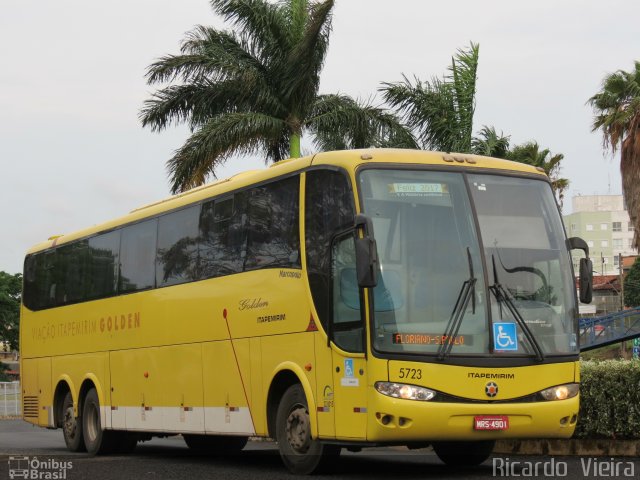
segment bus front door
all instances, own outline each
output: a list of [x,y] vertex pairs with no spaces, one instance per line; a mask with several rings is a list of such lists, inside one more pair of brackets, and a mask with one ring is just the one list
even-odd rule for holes
[[366,345],[361,290],[358,285],[356,273],[354,235],[347,234],[334,239],[332,247],[332,279],[331,292],[332,314],[330,320],[330,343],[332,354],[336,438],[343,439],[364,440],[366,436],[367,414],[367,378],[365,352]]
[[366,388],[367,382],[366,361],[363,355],[349,353],[342,350],[332,343],[333,371],[335,422],[336,439],[366,440],[367,410],[367,401]]

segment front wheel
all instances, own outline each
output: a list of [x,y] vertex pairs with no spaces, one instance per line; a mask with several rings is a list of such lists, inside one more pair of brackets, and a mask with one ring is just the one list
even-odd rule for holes
[[294,474],[309,474],[317,471],[327,466],[331,459],[339,455],[340,447],[325,444],[311,438],[311,425],[307,401],[301,385],[297,384],[288,388],[281,399],[276,418],[276,437],[281,457],[285,465]]
[[482,463],[489,458],[495,445],[495,440],[486,440],[484,441],[460,441],[434,442],[433,447],[434,451],[441,461],[448,465],[455,466],[476,466]]

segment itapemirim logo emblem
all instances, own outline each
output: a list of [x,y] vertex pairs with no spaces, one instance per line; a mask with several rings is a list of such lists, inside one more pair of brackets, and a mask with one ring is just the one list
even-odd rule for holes
[[47,480],[63,480],[67,479],[67,471],[73,468],[72,461],[61,461],[53,459],[40,460],[36,457],[31,458],[27,456],[10,456],[8,460],[9,476],[11,480],[16,479]]
[[496,396],[498,392],[498,385],[494,382],[490,382],[486,384],[485,389],[485,393],[488,397],[492,398]]

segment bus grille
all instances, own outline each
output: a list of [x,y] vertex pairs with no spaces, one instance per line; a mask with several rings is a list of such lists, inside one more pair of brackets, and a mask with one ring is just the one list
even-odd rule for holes
[[39,410],[39,400],[38,396],[23,396],[23,417],[28,418],[38,418]]

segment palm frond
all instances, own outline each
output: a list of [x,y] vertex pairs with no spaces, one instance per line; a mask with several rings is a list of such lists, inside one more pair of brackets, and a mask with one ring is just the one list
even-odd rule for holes
[[509,152],[510,136],[505,136],[501,131],[499,135],[493,127],[483,126],[478,134],[472,138],[471,148],[471,152],[475,154],[500,158],[507,158]]
[[479,45],[471,42],[468,50],[458,49],[449,68],[450,73],[448,77],[452,84],[455,95],[455,100],[454,105],[457,116],[457,122],[459,130],[458,150],[462,152],[468,152],[471,148],[471,144],[473,128],[473,120],[475,109],[475,102],[476,86],[479,51]]
[[[320,78],[320,72],[324,64],[328,47],[331,29],[332,11],[334,4],[334,0],[328,0],[312,5],[308,14],[307,22],[287,58],[286,63],[283,67],[282,78],[287,79],[283,84],[283,94],[290,105],[295,105],[297,110],[309,109],[318,91]],[[303,1],[299,8],[303,7],[307,2]],[[303,117],[305,112],[301,111],[298,113]]]
[[402,82],[392,83],[383,83],[380,89],[386,102],[393,108],[395,108],[412,129],[424,148],[447,151],[469,152],[471,148],[473,117],[475,109],[475,91],[479,46],[472,43],[468,50],[458,50],[449,69],[449,74],[442,79],[434,77],[429,81],[421,81],[416,77],[412,83],[405,75]]
[[167,168],[171,179],[172,189],[174,193],[187,190],[205,182],[208,176],[215,176],[215,168],[224,163],[230,155],[239,154],[251,154],[262,150],[286,139],[282,132],[286,132],[286,124],[280,119],[261,114],[249,113],[233,113],[219,115],[211,119],[188,138],[184,145],[175,152],[173,157],[167,162]]
[[212,81],[234,78],[247,82],[264,75],[264,70],[260,62],[250,54],[245,43],[233,33],[216,31],[206,27],[198,26],[189,34],[182,46],[183,55],[169,55],[162,57],[148,67],[146,75],[148,84],[167,82],[179,79],[184,82],[199,81],[205,78]]
[[154,93],[150,99],[146,100],[140,113],[140,117],[143,127],[149,126],[154,131],[160,131],[172,124],[188,123],[192,129],[207,122],[209,118],[224,113],[233,113],[239,111],[279,111],[277,100],[272,98],[268,92],[262,92],[260,88],[248,89],[246,84],[236,81],[216,82],[202,81],[183,85],[169,86]]
[[314,141],[317,147],[325,151],[357,148],[376,147],[384,145],[408,148],[416,148],[416,143],[408,129],[404,126],[394,114],[382,108],[373,105],[369,102],[360,102],[350,97],[342,95],[320,95],[315,103],[314,108],[308,121],[305,126],[315,137]]
[[630,129],[634,117],[640,109],[640,62],[636,61],[632,72],[620,70],[606,76],[602,83],[601,91],[592,96],[587,102],[592,108],[594,112],[594,120],[592,126],[592,131],[601,130],[603,135],[603,149],[610,150],[614,153],[618,150]]
[[289,50],[287,31],[287,20],[281,7],[264,0],[211,0],[211,4],[215,12],[219,14],[228,22],[235,26],[249,45],[252,53],[266,66]]

